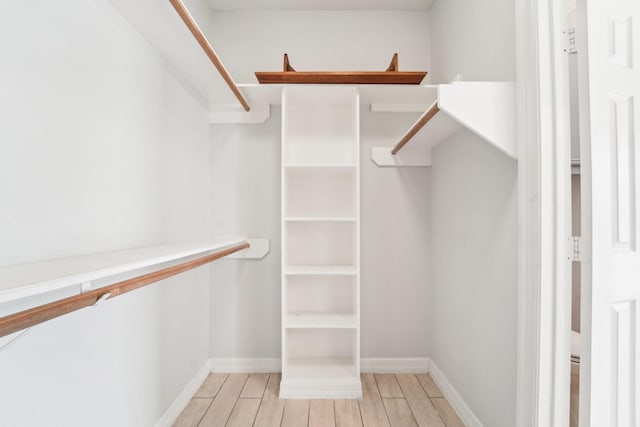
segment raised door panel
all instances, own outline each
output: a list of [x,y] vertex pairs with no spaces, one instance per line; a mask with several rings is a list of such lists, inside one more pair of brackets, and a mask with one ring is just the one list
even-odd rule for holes
[[623,427],[637,426],[640,421],[640,380],[638,368],[640,326],[638,322],[637,307],[640,296],[640,254],[638,250],[638,202],[640,195],[637,137],[640,126],[640,68],[638,64],[640,57],[640,2],[633,0],[586,0],[581,4],[586,8],[587,48],[581,58],[580,78],[588,83],[588,116],[583,114],[582,139],[583,205],[586,214],[582,232],[589,250],[582,266],[583,290],[581,381],[580,426],[600,426]]

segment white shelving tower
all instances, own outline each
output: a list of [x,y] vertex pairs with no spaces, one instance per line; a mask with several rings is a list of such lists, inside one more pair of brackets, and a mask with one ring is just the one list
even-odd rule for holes
[[362,394],[360,378],[360,193],[359,170],[359,106],[358,91],[355,86],[328,86],[288,85],[283,89],[282,110],[282,378],[280,390],[280,398],[359,398]]

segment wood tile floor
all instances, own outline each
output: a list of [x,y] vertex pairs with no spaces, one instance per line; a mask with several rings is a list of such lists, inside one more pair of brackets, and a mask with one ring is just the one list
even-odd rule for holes
[[571,371],[570,394],[570,427],[579,427],[579,365],[574,364],[572,363]]
[[210,374],[173,425],[179,427],[201,426],[206,427],[252,427],[355,427],[408,427],[412,426],[427,427],[464,427],[464,425],[428,374],[362,374],[363,398],[358,400],[278,400],[280,374],[257,374]]

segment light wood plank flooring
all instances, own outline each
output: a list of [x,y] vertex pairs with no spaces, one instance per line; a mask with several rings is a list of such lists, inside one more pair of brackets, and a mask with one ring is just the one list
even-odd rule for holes
[[572,363],[571,370],[570,397],[570,427],[579,427],[579,365]]
[[362,374],[363,398],[358,400],[278,400],[280,373],[267,374],[210,374],[173,425],[177,427],[213,426],[240,427],[278,427],[282,426],[303,427],[407,427],[464,427],[464,425],[433,380],[428,374]]

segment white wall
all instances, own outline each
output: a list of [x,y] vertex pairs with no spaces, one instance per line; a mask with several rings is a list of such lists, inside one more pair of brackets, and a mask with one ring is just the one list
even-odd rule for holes
[[430,355],[430,340],[425,338],[430,330],[429,301],[430,295],[428,277],[431,261],[428,257],[428,242],[431,237],[427,229],[431,203],[429,191],[430,168],[379,168],[370,159],[371,147],[393,145],[418,118],[413,114],[385,114],[362,111],[361,116],[361,257],[362,270],[361,303],[361,341],[363,357],[424,357]]
[[[431,70],[429,38],[430,28],[429,12],[409,11],[269,11],[241,12],[217,12],[213,13],[207,36],[237,83],[257,83],[254,71],[281,71],[283,66],[283,54],[287,51],[292,66],[299,71],[327,70],[386,70],[395,52],[399,53],[399,65],[401,70]],[[220,82],[220,102],[234,103],[234,99],[224,84]]]
[[[433,165],[431,169],[430,275],[431,357],[486,427],[512,427],[515,422],[516,354],[517,222],[517,162],[504,155],[470,132],[463,129],[433,149]],[[514,4],[513,0],[437,0],[432,10],[432,58],[434,79],[438,82],[448,82],[459,72],[465,80],[515,81]]]
[[507,81],[515,79],[515,0],[436,0],[431,10],[432,22],[432,77],[434,83],[449,83],[457,74],[461,74],[464,81]]
[[266,123],[257,125],[211,125],[212,165],[212,228],[216,234],[231,234],[270,239],[271,250],[267,257],[258,261],[227,260],[212,265],[213,283],[211,294],[211,356],[217,358],[280,358],[280,175],[281,117],[279,108],[272,107],[272,116]]
[[[228,261],[215,265],[212,293],[211,336],[211,356],[218,358],[280,358],[280,108],[272,108],[272,117],[262,125],[212,125],[213,227],[216,234],[243,233],[271,239],[272,249],[267,258],[261,262]],[[362,357],[428,357],[428,342],[415,337],[426,336],[428,331],[426,245],[428,170],[398,171],[377,169],[369,160],[372,144],[390,145],[402,135],[416,119],[416,115],[384,115],[362,112],[361,144],[362,184],[362,312]],[[300,70],[346,69],[385,70],[394,52],[399,52],[401,69],[429,69],[429,15],[425,12],[215,12],[207,35],[237,82],[255,82],[254,71],[282,69],[282,53],[288,52],[293,66]],[[398,223],[389,227],[394,217]]]
[[[254,237],[265,237],[271,240],[271,253],[262,261],[224,261],[213,265],[214,278],[211,296],[211,356],[215,358],[280,358],[280,108],[272,108],[272,116],[264,125],[212,125],[212,171],[213,201],[212,226],[216,234],[247,234]],[[416,120],[412,114],[389,115],[361,112],[362,216],[362,304],[362,357],[426,357],[429,353],[427,339],[416,339],[428,332],[427,292],[427,267],[424,261],[427,251],[428,169],[396,170],[377,168],[369,159],[371,146],[388,144],[404,132]]]
[[[103,0],[54,2],[31,0],[19,2],[3,2],[0,8],[0,94],[0,196],[0,265],[154,244],[161,241],[205,238],[209,231],[209,154],[207,113],[200,103],[190,94],[130,26]],[[94,426],[152,426],[208,357],[209,270],[200,269],[118,298],[101,307],[86,309],[37,326],[0,352],[0,412],[3,425]]]
[[515,413],[516,330],[517,222],[516,163],[466,130],[461,130],[434,150],[431,174],[430,283],[431,295],[430,306],[432,327],[431,340],[432,358],[486,427],[509,427],[514,425]]

